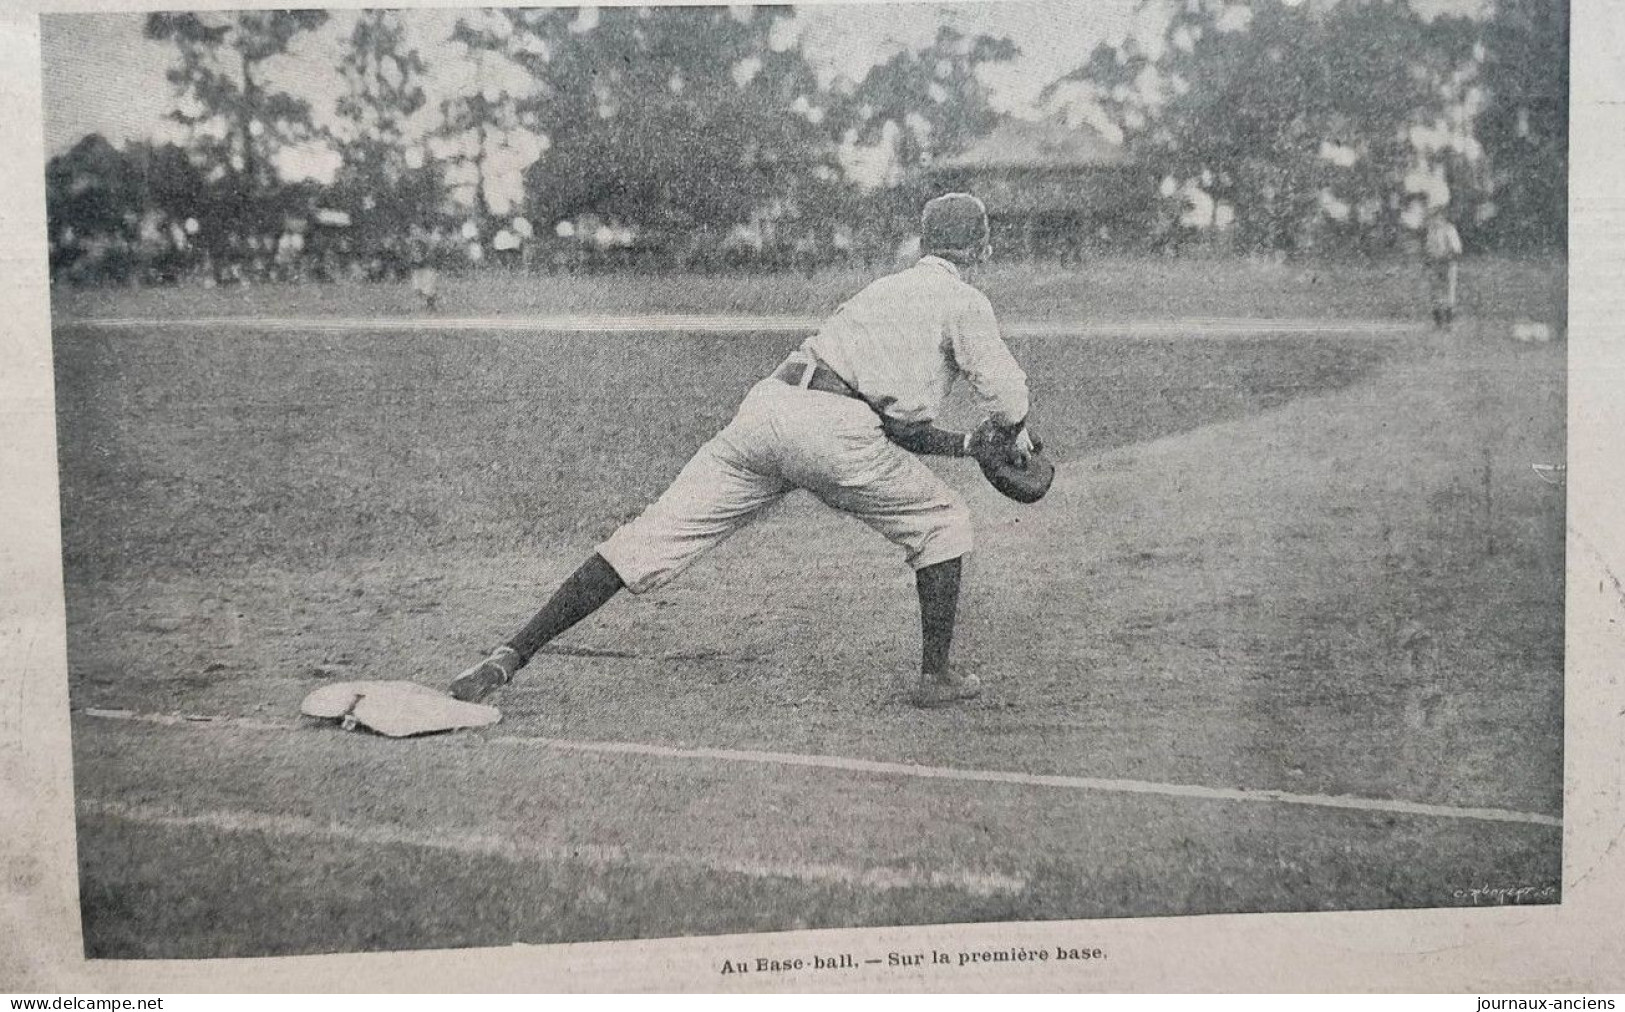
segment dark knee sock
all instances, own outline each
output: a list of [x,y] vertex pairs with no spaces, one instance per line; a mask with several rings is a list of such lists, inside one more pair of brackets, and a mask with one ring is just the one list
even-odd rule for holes
[[922,674],[941,675],[947,672],[954,630],[960,586],[961,558],[957,558],[919,569],[916,573],[916,582],[920,605],[922,636]]
[[624,587],[624,583],[614,569],[596,552],[564,581],[537,613],[505,643],[519,655],[521,665],[528,662],[534,654],[549,642],[598,609]]

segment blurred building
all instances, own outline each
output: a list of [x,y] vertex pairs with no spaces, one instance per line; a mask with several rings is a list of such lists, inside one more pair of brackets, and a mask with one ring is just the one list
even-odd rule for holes
[[1087,126],[1068,126],[1060,122],[1011,119],[960,154],[937,160],[925,172],[932,190],[966,190],[982,198],[987,205],[999,256],[1066,260],[1080,256],[1088,248],[1137,246],[1149,241],[1156,199],[1156,178],[1120,147]]

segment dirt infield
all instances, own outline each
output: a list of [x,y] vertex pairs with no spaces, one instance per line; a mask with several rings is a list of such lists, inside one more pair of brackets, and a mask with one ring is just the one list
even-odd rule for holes
[[[942,465],[978,518],[957,657],[988,682],[986,698],[955,712],[919,714],[897,698],[918,636],[907,570],[860,527],[797,499],[721,548],[670,589],[613,605],[556,645],[500,698],[506,720],[488,732],[398,743],[298,723],[301,694],[333,677],[407,677],[435,684],[528,612],[541,591],[656,491],[795,339],[495,334],[112,331],[64,325],[56,334],[75,756],[87,949],[95,956],[207,956],[537,942],[844,925],[1475,904],[1485,895],[1554,903],[1561,869],[1563,495],[1529,468],[1563,458],[1563,347],[1506,344],[1471,326],[1446,337],[1019,339],[1045,434],[1063,462],[1054,493],[1030,510],[1002,502],[959,462]],[[91,716],[87,708],[250,719],[183,725]],[[833,764],[737,760],[763,753],[832,758]],[[977,774],[917,777],[895,765]]]

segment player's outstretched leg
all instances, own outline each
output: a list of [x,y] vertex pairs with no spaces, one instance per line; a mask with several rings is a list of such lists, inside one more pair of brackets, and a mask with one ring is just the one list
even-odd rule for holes
[[598,609],[623,588],[624,584],[617,572],[599,554],[594,554],[564,581],[537,613],[518,631],[484,660],[457,676],[450,685],[450,694],[460,700],[478,702],[495,689],[507,683],[546,644]]
[[973,674],[958,675],[952,671],[949,660],[957,612],[962,564],[960,557],[920,568],[916,573],[916,584],[920,605],[922,636],[921,677],[911,698],[916,705],[924,707],[938,706],[976,697],[981,691],[981,681]]

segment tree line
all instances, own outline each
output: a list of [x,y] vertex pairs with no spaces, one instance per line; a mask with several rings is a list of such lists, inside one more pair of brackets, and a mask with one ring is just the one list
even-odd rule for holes
[[[180,142],[115,145],[92,134],[48,164],[52,265],[58,276],[225,274],[251,268],[397,270],[426,259],[616,258],[682,266],[807,263],[868,252],[902,224],[932,162],[962,151],[999,125],[985,71],[1021,58],[1011,39],[942,27],[927,44],[895,47],[858,80],[823,79],[788,25],[792,7],[509,8],[463,12],[446,39],[458,74],[437,76],[413,41],[410,13],[372,9],[349,16],[337,67],[343,86],[328,110],[278,87],[275,71],[303,39],[331,24],[323,10],[147,14],[143,31],[169,48]],[[1567,9],[1555,0],[1496,0],[1488,18],[1423,17],[1397,0],[1140,0],[1147,31],[1096,48],[1042,93],[1038,114],[1120,140],[1159,188],[1129,242],[1187,232],[1245,250],[1289,250],[1329,244],[1380,252],[1401,244],[1421,204],[1446,205],[1470,242],[1520,249],[1561,247],[1566,223]],[[338,165],[328,182],[289,179],[289,154],[327,151]]]

